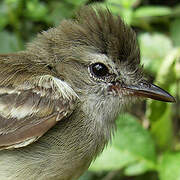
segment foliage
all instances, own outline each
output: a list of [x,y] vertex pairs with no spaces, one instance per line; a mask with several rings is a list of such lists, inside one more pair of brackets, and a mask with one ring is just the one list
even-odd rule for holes
[[165,180],[167,179],[176,180],[180,179],[180,173],[179,169],[180,165],[180,114],[179,110],[180,98],[180,30],[180,3],[169,6],[161,0],[158,0],[159,4],[154,5],[153,0],[102,0],[95,3],[91,0],[53,0],[49,1],[33,0],[2,0],[0,3],[0,52],[3,53],[13,52],[24,49],[24,44],[34,38],[37,33],[59,24],[62,19],[66,18],[74,18],[74,12],[83,5],[88,4],[102,6],[102,8],[108,7],[114,14],[120,14],[123,19],[137,31],[139,44],[141,51],[141,62],[144,64],[145,72],[154,82],[171,93],[177,100],[176,104],[170,104],[156,101],[148,100],[144,109],[138,103],[136,108],[139,108],[141,113],[137,114],[136,109],[130,113],[120,115],[117,121],[117,132],[111,143],[90,167],[90,171],[80,178],[82,180],[92,180],[106,178],[114,172],[110,179],[124,179],[129,178],[144,179],[142,178],[151,179],[155,174],[155,179]]
[[149,169],[154,169],[155,167],[156,159],[155,146],[152,138],[148,132],[139,124],[136,118],[129,114],[123,114],[125,115],[120,115],[118,119],[117,120],[117,131],[116,136],[112,139],[112,144],[107,147],[103,152],[101,156],[97,158],[94,164],[93,163],[90,169],[95,171],[100,170],[110,170],[119,169],[125,167],[125,174],[130,175],[132,175],[142,173]]

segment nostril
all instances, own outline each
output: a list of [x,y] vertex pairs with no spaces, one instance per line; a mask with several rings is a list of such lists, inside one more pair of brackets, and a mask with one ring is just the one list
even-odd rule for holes
[[120,87],[124,88],[122,87],[126,87],[125,83],[118,81],[113,81],[111,82],[112,86]]
[[145,81],[143,81],[139,83],[139,85],[146,88],[150,88],[151,86],[151,84]]
[[116,81],[112,81],[111,83],[112,85],[116,85],[117,82]]

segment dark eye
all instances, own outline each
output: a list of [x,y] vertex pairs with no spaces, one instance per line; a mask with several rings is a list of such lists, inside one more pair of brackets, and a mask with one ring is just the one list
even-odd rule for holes
[[99,77],[103,77],[108,75],[109,73],[108,67],[102,63],[96,63],[92,64],[90,68],[91,72],[92,73],[96,76]]

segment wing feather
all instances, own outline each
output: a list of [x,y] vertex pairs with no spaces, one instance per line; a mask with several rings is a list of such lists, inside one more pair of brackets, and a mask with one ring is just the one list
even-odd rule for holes
[[43,75],[34,77],[25,81],[21,84],[16,87],[0,87],[0,149],[4,149],[17,148],[25,146],[35,141],[39,138],[59,121],[69,115],[73,110],[75,106],[77,98],[77,95],[71,87],[65,82],[57,78],[50,75]]

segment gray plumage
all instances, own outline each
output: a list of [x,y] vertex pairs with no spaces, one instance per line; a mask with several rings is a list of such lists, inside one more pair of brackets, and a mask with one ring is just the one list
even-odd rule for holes
[[[124,85],[133,85],[135,86],[143,81],[140,59],[139,49],[136,42],[136,36],[132,29],[125,24],[120,17],[115,17],[107,10],[98,9],[94,10],[89,7],[84,7],[77,16],[77,20],[64,20],[57,28],[53,28],[41,34],[31,43],[27,46],[27,50],[19,53],[0,56],[0,104],[8,111],[4,116],[2,112],[0,122],[7,122],[2,128],[0,139],[3,143],[4,134],[7,134],[7,140],[14,132],[15,138],[7,142],[6,145],[0,143],[1,149],[6,148],[0,152],[0,179],[3,180],[57,180],[73,180],[78,178],[89,166],[91,162],[104,148],[107,144],[115,130],[115,120],[121,110],[128,104],[133,101],[133,91],[126,89]],[[99,77],[93,74],[92,69],[96,65],[101,68],[102,64],[104,64],[108,73],[104,76]],[[14,104],[12,108],[6,109],[16,100],[17,96],[25,99],[19,104]],[[46,121],[42,118],[51,119],[49,130],[43,129]],[[15,121],[15,129],[10,129]],[[27,108],[25,110],[21,110],[22,106]],[[39,128],[39,134],[34,129]],[[7,97],[11,100],[6,102]],[[25,137],[26,133],[31,135]],[[31,95],[26,95],[27,91]],[[0,107],[0,112],[4,110]],[[42,125],[38,126],[40,121]],[[21,113],[24,111],[26,115]]]

